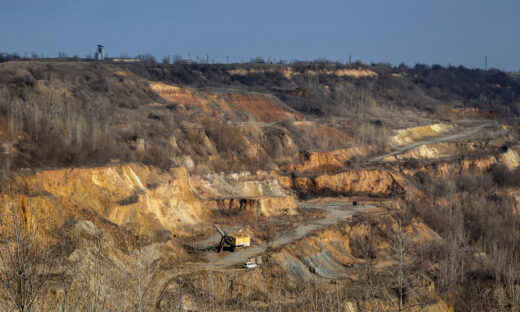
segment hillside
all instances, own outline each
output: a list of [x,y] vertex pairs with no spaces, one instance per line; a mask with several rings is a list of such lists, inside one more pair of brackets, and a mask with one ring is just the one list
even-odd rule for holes
[[[343,65],[327,63],[299,63],[290,65],[248,64],[177,64],[171,65],[20,61],[0,63],[0,213],[2,230],[0,268],[0,301],[4,310],[19,309],[20,304],[25,310],[186,311],[214,310],[255,311],[287,310],[302,311],[495,311],[520,309],[520,204],[520,129],[520,76],[510,73],[435,66]],[[226,232],[238,231],[252,236],[251,247],[239,252],[215,252],[221,236],[212,227],[218,222]],[[263,258],[255,270],[240,267],[248,258]]]

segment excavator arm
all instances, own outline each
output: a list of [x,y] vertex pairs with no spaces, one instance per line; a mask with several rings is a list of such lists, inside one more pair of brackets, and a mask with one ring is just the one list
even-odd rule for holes
[[225,237],[222,237],[220,241],[220,243],[218,247],[217,248],[217,252],[219,252],[223,249],[225,242]]
[[221,237],[226,237],[227,235],[219,226],[219,225],[215,223],[214,226],[217,231],[223,236]]
[[220,252],[224,246],[228,239],[228,235],[220,228],[218,224],[215,223],[214,226],[215,228],[219,233],[222,236],[220,242],[219,246],[217,247],[217,251]]

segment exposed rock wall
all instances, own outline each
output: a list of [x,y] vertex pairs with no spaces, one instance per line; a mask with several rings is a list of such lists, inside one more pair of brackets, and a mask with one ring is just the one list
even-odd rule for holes
[[351,147],[323,152],[311,151],[306,151],[302,156],[303,160],[301,164],[287,164],[283,169],[287,171],[304,172],[334,172],[344,167],[346,162],[356,157],[365,156],[369,154],[370,148],[367,146],[360,146],[356,147]]
[[225,212],[234,213],[241,213],[265,216],[282,215],[292,215],[297,213],[297,206],[293,196],[285,196],[283,197],[270,197],[246,198],[220,199],[216,200],[218,209],[219,209]]
[[375,169],[369,169],[367,170],[350,170],[335,174],[330,175],[326,174],[315,177],[294,177],[294,188],[302,195],[308,194],[319,195],[359,195],[382,196],[388,196],[401,195],[405,192],[405,188],[394,178],[393,174],[387,171]]
[[237,213],[241,212],[250,213],[267,216],[276,215],[293,214],[297,213],[297,207],[293,196],[284,189],[277,177],[266,172],[259,172],[254,175],[245,172],[225,175],[221,174],[210,174],[203,176],[192,176],[191,180],[199,197],[209,201],[216,200],[218,208],[225,211]]
[[206,200],[220,199],[239,198],[266,197],[279,197],[288,196],[280,183],[276,175],[266,172],[259,171],[255,174],[251,174],[247,172],[234,173],[230,174],[218,174],[192,175],[190,178],[194,188],[199,196]]
[[[36,198],[35,211],[36,215],[47,216],[71,215],[80,218],[94,215],[103,220],[122,226],[138,228],[146,232],[164,229],[173,230],[179,229],[184,224],[193,224],[199,220],[202,212],[201,202],[193,193],[187,173],[184,168],[172,168],[165,172],[147,166],[134,164],[107,167],[63,169],[39,172],[35,174],[18,176],[15,181],[10,193],[5,195],[20,201],[21,195]],[[55,219],[65,219],[63,216]]]

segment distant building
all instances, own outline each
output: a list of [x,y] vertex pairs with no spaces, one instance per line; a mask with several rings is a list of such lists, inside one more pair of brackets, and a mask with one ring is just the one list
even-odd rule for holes
[[97,50],[95,54],[94,59],[100,61],[104,61],[120,63],[132,63],[139,62],[142,60],[138,58],[118,57],[120,58],[105,58],[104,51],[104,46],[98,44],[97,46]]
[[104,47],[105,46],[97,44],[97,52],[95,54],[95,58],[96,60],[103,61],[104,59]]

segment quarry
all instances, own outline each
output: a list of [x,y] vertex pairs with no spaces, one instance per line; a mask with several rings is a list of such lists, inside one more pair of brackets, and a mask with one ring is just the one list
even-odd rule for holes
[[420,65],[405,68],[379,64],[302,63],[289,65],[267,64],[124,64],[85,62],[12,61],[0,64],[0,287],[0,305],[4,311],[259,311],[520,311],[520,126],[520,77],[513,73]]

